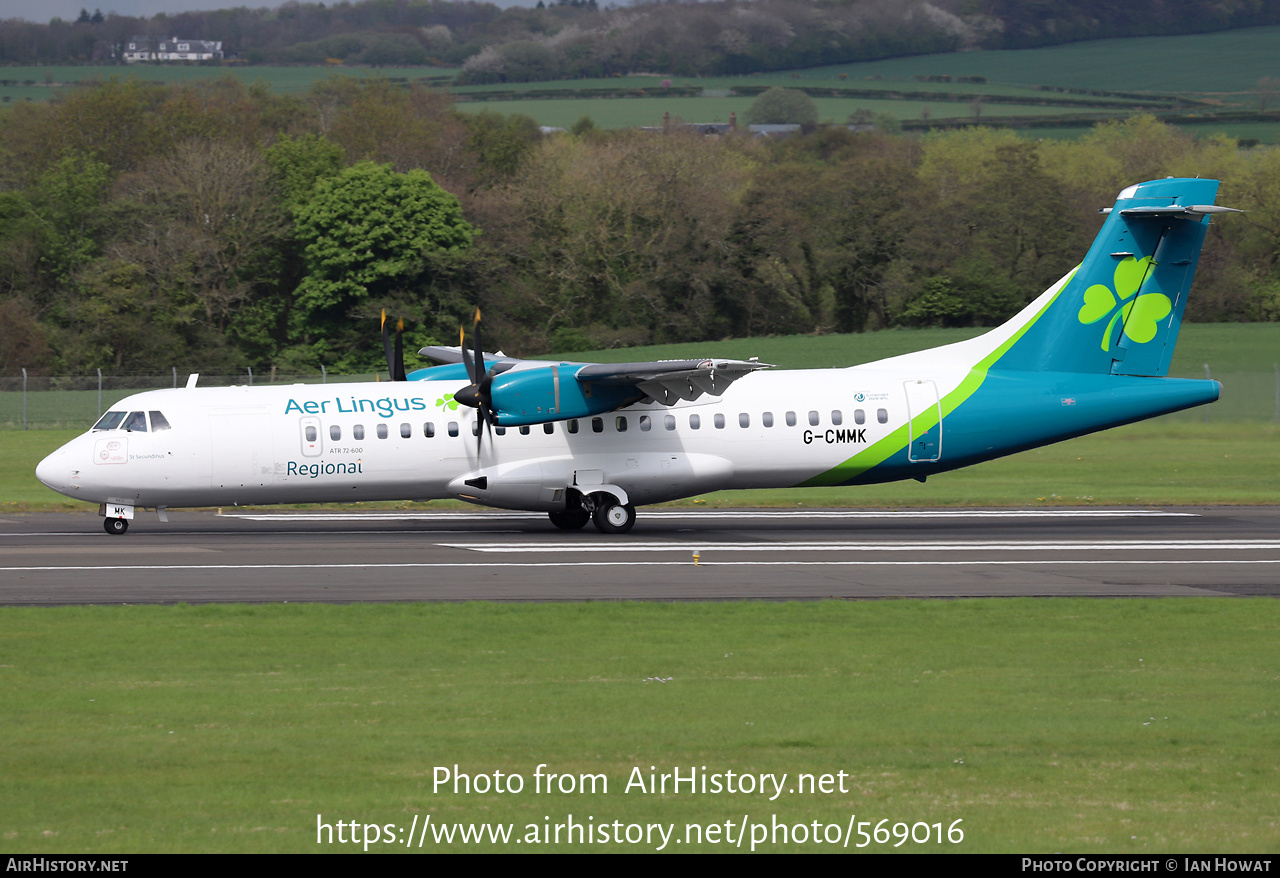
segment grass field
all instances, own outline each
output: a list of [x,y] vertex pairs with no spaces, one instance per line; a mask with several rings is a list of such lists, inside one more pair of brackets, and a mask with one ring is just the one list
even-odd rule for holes
[[[958,329],[896,329],[865,333],[821,335],[767,336],[711,342],[571,352],[560,355],[597,363],[692,357],[759,358],[783,368],[825,368],[849,366],[974,338],[987,330],[980,328]],[[1204,377],[1203,365],[1208,363],[1215,372],[1272,371],[1273,365],[1280,361],[1280,323],[1249,324],[1185,324],[1180,332],[1170,374],[1182,377]]]
[[[1152,110],[1171,101],[1200,102],[1241,110],[1257,109],[1254,90],[1259,79],[1274,75],[1274,50],[1280,26],[1195,35],[1094,41],[1033,50],[964,52],[735,77],[679,78],[659,75],[459,87],[458,96],[474,98],[487,92],[522,92],[529,100],[472,101],[458,104],[463,111],[522,112],[547,126],[566,127],[588,114],[600,128],[615,128],[657,124],[665,111],[691,122],[727,121],[731,111],[742,117],[752,100],[747,97],[680,97],[660,95],[664,78],[677,87],[695,87],[717,95],[746,86],[789,86],[853,88],[885,92],[884,99],[818,97],[819,119],[841,123],[859,108],[905,120],[942,120],[971,118],[970,97],[1001,97],[1025,103],[984,103],[979,120],[995,120],[1013,116],[1054,118],[1086,111],[1097,116],[1128,112],[1124,108],[1100,109],[1070,106],[1103,100]],[[442,83],[458,71],[432,68],[200,67],[143,65],[126,67],[29,67],[0,70],[0,102],[47,99],[70,84],[119,76],[174,83],[231,75],[250,81],[263,81],[279,92],[299,95],[317,80],[336,74],[361,77],[387,76],[397,81]],[[1280,122],[1237,122],[1187,125],[1187,130],[1201,136],[1221,132],[1265,143],[1280,142]],[[646,97],[620,98],[557,97],[540,100],[539,93],[595,88],[646,90]],[[1046,128],[1025,129],[1026,137],[1078,137],[1088,127]],[[987,84],[919,82],[917,76],[986,76]],[[896,99],[924,92],[947,92],[960,101]],[[1038,90],[1039,86],[1105,92],[1109,95]],[[1149,94],[1150,98],[1124,98],[1121,94]],[[1042,106],[1046,100],[1065,106]]]
[[[745,130],[745,116],[754,98],[747,97],[639,97],[635,98],[604,98],[542,99],[472,102],[458,103],[457,108],[463,112],[521,113],[533,117],[540,125],[567,128],[584,116],[589,116],[598,127],[605,129],[661,125],[664,112],[685,122],[728,122],[730,111],[737,114],[740,126]],[[878,114],[886,114],[901,120],[922,119],[922,112],[927,109],[931,119],[974,119],[973,111],[968,104],[955,102],[922,103],[918,101],[876,100],[857,98],[815,98],[820,122],[844,124],[855,111],[866,110]],[[1008,116],[1061,116],[1063,108],[1025,104],[983,104],[978,120]],[[1099,111],[1093,111],[1101,115],[1124,115],[1123,111]]]
[[885,80],[908,79],[918,75],[986,76],[992,82],[1112,91],[1231,95],[1254,90],[1259,79],[1276,75],[1276,47],[1280,37],[1280,27],[1272,26],[1202,34],[1089,41],[1031,50],[981,51],[901,58],[804,70],[801,76],[828,79],[845,72],[849,82],[881,75]]
[[[1278,722],[1275,669],[1280,657],[1280,604],[1271,599],[1221,599],[669,604],[126,607],[0,610],[0,730],[0,819],[6,848],[25,852],[332,851],[340,845],[316,845],[317,822],[392,825],[407,833],[413,821],[513,823],[517,839],[573,816],[579,824],[675,824],[668,850],[724,850],[726,844],[684,842],[687,823],[835,826],[884,820],[891,851],[895,822],[962,829],[962,843],[905,843],[899,851],[1139,853],[1271,852],[1280,844],[1280,769],[1273,758]],[[651,773],[787,774],[781,795],[625,791],[629,781],[648,780]],[[522,776],[520,794],[435,789],[436,771]],[[534,771],[602,775],[593,792],[535,792]],[[564,844],[539,850],[646,851],[660,844]],[[527,844],[443,845],[430,837],[421,850],[530,850]],[[799,774],[831,775],[830,792],[793,792]],[[831,851],[829,844],[782,844],[757,849]]]

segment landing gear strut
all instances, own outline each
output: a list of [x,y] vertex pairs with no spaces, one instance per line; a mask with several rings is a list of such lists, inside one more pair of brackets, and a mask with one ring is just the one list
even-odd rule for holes
[[106,533],[112,535],[121,535],[125,534],[128,528],[128,520],[121,518],[109,518],[104,518],[103,526]]

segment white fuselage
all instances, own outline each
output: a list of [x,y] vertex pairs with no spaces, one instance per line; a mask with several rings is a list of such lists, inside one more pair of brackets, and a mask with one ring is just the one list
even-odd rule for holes
[[[549,510],[561,507],[568,486],[616,485],[636,504],[658,502],[719,489],[792,486],[827,470],[906,422],[909,394],[902,375],[850,369],[757,373],[742,378],[722,395],[674,405],[636,405],[590,418],[498,430],[477,445],[475,410],[444,402],[466,382],[436,381],[158,390],[135,395],[111,407],[116,412],[160,412],[170,428],[158,431],[93,430],[71,441],[40,464],[36,475],[53,490],[91,502],[161,507],[462,498],[494,506]],[[913,381],[936,406],[938,386]]]

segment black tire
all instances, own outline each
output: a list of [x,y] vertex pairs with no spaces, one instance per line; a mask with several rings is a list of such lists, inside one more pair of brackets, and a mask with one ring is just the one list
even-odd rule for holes
[[564,530],[579,530],[591,519],[591,515],[579,507],[579,508],[549,513],[550,521],[558,528]]
[[621,505],[609,500],[598,505],[593,515],[593,522],[597,530],[603,534],[624,534],[630,531],[635,524],[636,516],[635,509],[632,504]]
[[104,529],[107,534],[112,535],[122,535],[126,533],[128,528],[128,520],[120,518],[108,518],[104,518]]

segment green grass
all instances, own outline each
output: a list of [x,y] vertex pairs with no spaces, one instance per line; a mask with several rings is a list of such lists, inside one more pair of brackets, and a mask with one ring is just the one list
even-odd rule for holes
[[[728,122],[730,112],[736,113],[742,126],[753,99],[744,97],[644,97],[640,98],[597,98],[545,99],[464,102],[456,105],[463,112],[521,113],[531,116],[544,126],[567,128],[583,116],[590,116],[597,127],[608,129],[661,125],[664,112],[687,122]],[[926,106],[934,120],[974,118],[969,104],[943,101],[926,104],[919,101],[877,100],[850,98],[818,98],[814,100],[820,121],[843,123],[856,111],[862,109],[900,119],[919,119]],[[983,104],[981,119],[1009,116],[1060,116],[1063,108],[1026,104]]]
[[47,100],[59,93],[87,82],[100,82],[112,77],[173,85],[219,79],[230,75],[247,83],[266,82],[275,92],[298,95],[304,93],[316,82],[336,74],[359,78],[386,77],[411,81],[455,75],[457,71],[453,69],[422,67],[394,68],[352,68],[317,66],[226,66],[141,64],[143,65],[0,67],[0,79],[12,84],[0,84],[0,100]]
[[[774,336],[719,341],[565,353],[556,355],[594,362],[620,362],[691,357],[747,358],[753,356],[787,369],[845,367],[965,340],[988,331],[980,328],[961,329],[899,329],[853,334]],[[1203,364],[1209,363],[1213,372],[1271,372],[1275,363],[1280,362],[1280,323],[1251,324],[1187,324],[1181,329],[1170,373],[1181,377],[1204,377]]]
[[[515,823],[518,836],[547,822],[675,823],[742,821],[847,825],[848,820],[961,824],[964,852],[1265,852],[1280,844],[1275,666],[1280,659],[1280,603],[1267,599],[1014,600],[936,602],[663,604],[122,607],[0,610],[0,730],[0,820],[7,848],[25,852],[316,851],[316,819],[409,827],[413,820]],[[708,773],[784,773],[846,774],[845,792],[763,795],[623,792],[634,768],[647,778],[652,765],[658,773],[704,765]],[[456,766],[466,774],[520,773],[526,785],[519,795],[434,790],[435,769]],[[609,792],[537,794],[532,776],[540,763],[548,772],[605,774]],[[650,846],[591,846],[592,850],[649,850]]]
[[917,75],[987,76],[992,83],[1044,85],[1112,91],[1199,94],[1253,91],[1259,79],[1275,75],[1275,56],[1280,27],[1272,26],[1181,36],[1147,37],[1090,41],[1031,50],[965,52],[942,55],[918,56],[820,68],[802,72],[802,78],[828,79],[845,72],[850,83],[877,75],[887,80],[908,80]]

